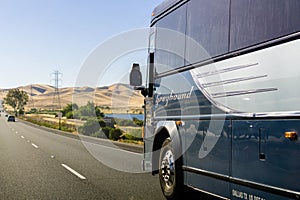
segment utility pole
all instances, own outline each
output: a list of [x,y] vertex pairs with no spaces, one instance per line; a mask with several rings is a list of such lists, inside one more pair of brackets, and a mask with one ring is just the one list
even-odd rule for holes
[[57,70],[52,73],[51,72],[51,77],[55,77],[51,79],[51,83],[52,82],[54,81],[54,85],[55,91],[53,97],[53,109],[61,109],[61,106],[59,92],[59,83],[63,82],[62,81],[61,76],[62,78],[62,73],[58,72],[60,71],[57,71]]

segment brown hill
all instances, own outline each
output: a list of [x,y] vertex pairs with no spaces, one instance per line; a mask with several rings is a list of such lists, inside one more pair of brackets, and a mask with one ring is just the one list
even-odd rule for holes
[[[75,103],[80,106],[85,105],[88,101],[96,103],[96,105],[107,108],[106,112],[112,111],[115,113],[138,112],[142,112],[143,97],[138,91],[134,91],[131,86],[124,84],[115,84],[110,86],[93,88],[91,87],[74,87],[58,88],[60,104],[62,108],[71,103]],[[29,101],[24,109],[29,110],[33,108],[40,109],[57,109],[59,106],[58,96],[54,87],[48,85],[34,84],[30,85],[18,87],[18,89],[25,91],[29,96]],[[0,89],[0,99],[4,99],[9,89]]]

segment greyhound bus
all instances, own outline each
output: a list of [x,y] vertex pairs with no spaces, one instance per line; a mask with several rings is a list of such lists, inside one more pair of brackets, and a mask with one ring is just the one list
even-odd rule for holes
[[300,132],[300,0],[166,0],[153,10],[150,30],[147,74],[142,75],[139,64],[133,64],[129,82],[145,96],[144,151],[143,169],[158,175],[163,193],[167,199],[181,199],[186,187],[194,189],[222,199],[272,200],[283,199],[300,199],[300,142],[298,136]]

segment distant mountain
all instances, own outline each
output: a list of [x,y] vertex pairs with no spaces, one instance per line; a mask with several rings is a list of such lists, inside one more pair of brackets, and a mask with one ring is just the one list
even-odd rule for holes
[[[29,101],[27,104],[26,109],[28,110],[32,108],[43,109],[54,109],[58,108],[58,94],[60,102],[61,107],[65,107],[67,104],[74,103],[78,104],[79,106],[84,105],[89,101],[113,111],[115,113],[120,112],[118,113],[130,112],[134,111],[138,112],[142,111],[143,97],[139,92],[134,90],[131,86],[124,84],[116,84],[109,86],[93,88],[91,87],[73,87],[59,88],[57,93],[53,86],[38,84],[32,84],[34,85],[21,86],[17,88],[24,91],[29,95]],[[0,89],[0,99],[4,99],[9,89]]]

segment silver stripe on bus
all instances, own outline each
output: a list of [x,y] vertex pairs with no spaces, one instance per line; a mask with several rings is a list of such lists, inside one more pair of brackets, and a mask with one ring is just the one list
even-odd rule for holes
[[260,93],[276,91],[279,89],[277,88],[265,88],[261,89],[253,89],[237,91],[226,92],[218,93],[214,93],[210,95],[214,98],[218,98],[234,96],[245,95],[249,94]]
[[200,74],[197,75],[198,78],[202,78],[206,77],[220,74],[229,72],[238,70],[247,68],[255,66],[259,65],[257,64],[259,63],[256,63],[252,64],[245,65],[230,67],[225,69],[212,71]]
[[218,86],[227,84],[240,82],[245,81],[257,79],[264,78],[265,78],[269,75],[262,75],[260,76],[253,76],[240,78],[225,80],[216,82],[206,83],[201,85],[204,87],[204,88]]

